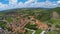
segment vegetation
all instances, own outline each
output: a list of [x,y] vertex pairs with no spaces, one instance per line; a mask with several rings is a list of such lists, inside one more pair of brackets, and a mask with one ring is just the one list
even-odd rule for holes
[[29,23],[26,25],[26,28],[36,30],[37,28],[36,27],[37,25],[36,24],[32,25]]
[[60,24],[60,20],[58,19],[54,19],[52,18],[48,21],[52,24]]
[[6,20],[9,22],[13,22],[13,19],[11,17],[7,17]]
[[35,33],[36,34],[40,34],[42,31],[43,30],[37,29]]
[[0,22],[0,28],[1,26],[4,30],[6,28],[6,24],[8,23],[1,21]]
[[22,32],[18,32],[18,34],[24,34]]
[[26,34],[32,34],[32,31],[30,31],[26,30]]
[[60,25],[57,25],[54,27],[59,28],[60,28]]
[[[40,8],[42,9],[39,8],[35,9],[37,8],[33,9],[34,8],[28,9],[18,9],[8,10],[2,11],[0,12],[0,16],[3,16],[6,15],[6,14],[12,12],[10,13],[16,12],[14,11],[21,13],[19,14],[24,15],[23,18],[26,17],[33,16],[37,19],[43,22],[48,22],[45,24],[49,24],[50,28],[53,24],[56,28],[60,28],[60,7],[56,7],[58,8],[48,9],[46,11],[46,7],[45,9]],[[40,34],[40,33],[42,30],[37,29],[36,26],[38,25],[35,24],[33,25],[29,23],[26,25],[26,28],[36,30],[36,33],[34,34]],[[59,14],[59,18],[55,19],[51,17],[53,17],[53,14],[51,13],[56,12]],[[1,21],[0,23],[0,27],[5,28],[6,27],[6,23]],[[9,22],[12,22],[14,20],[10,17],[8,17],[5,19]],[[47,34],[56,34],[54,33],[57,32],[60,34],[59,32],[60,32],[60,31],[59,31],[55,31],[55,32],[50,32]],[[32,32],[31,31],[27,31],[27,33],[25,34],[31,34]],[[16,19],[18,20],[17,16]],[[21,34],[20,32],[19,34]],[[0,18],[1,20],[1,17]]]
[[48,32],[48,34],[60,34],[60,31],[55,30],[55,31]]

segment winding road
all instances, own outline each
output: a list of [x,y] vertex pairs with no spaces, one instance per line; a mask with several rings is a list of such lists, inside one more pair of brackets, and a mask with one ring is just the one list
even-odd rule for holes
[[[30,30],[32,29],[24,28],[27,30],[32,31],[32,34],[35,34],[36,31],[34,30]],[[3,21],[7,23],[8,25],[8,21],[4,20],[0,20],[1,21]],[[47,31],[43,31],[39,34],[43,34]],[[6,34],[5,30],[4,31]]]
[[47,31],[43,31],[39,34],[43,34]]
[[[5,20],[0,20],[1,21],[6,22],[8,25],[9,22]],[[4,30],[5,34],[7,34],[6,30]]]
[[36,31],[34,30],[30,30],[32,29],[25,28],[26,30],[33,31],[32,34],[35,34]]
[[[32,34],[35,34],[36,31],[34,30],[30,30],[32,29],[25,28],[26,30],[33,31]],[[47,31],[43,31],[39,34],[43,34]]]

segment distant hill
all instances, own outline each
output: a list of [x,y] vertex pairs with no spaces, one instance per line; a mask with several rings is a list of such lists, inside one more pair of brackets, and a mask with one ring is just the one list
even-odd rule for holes
[[21,11],[19,12],[24,11],[26,12],[27,11],[36,11],[36,12],[41,10],[44,11],[51,12],[55,11],[59,13],[60,13],[60,7],[56,7],[58,8],[19,8],[11,9],[0,11],[0,13],[3,13],[15,11]]
[[40,9],[48,10],[53,8],[16,8],[14,9],[9,9],[0,11],[0,12],[5,11],[10,11],[17,10],[21,9],[19,10],[24,9],[29,9],[29,10],[33,9],[37,10],[35,9],[39,9],[42,10]]

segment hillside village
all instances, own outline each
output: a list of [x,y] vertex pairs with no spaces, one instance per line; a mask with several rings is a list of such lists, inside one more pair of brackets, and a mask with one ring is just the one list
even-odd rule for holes
[[[8,10],[5,12],[1,12],[0,15],[0,33],[3,34],[41,34],[41,32],[45,31],[44,34],[49,34],[51,33],[49,32],[53,32],[51,34],[54,34],[58,33],[59,34],[60,32],[60,15],[58,11],[58,10],[50,9],[51,10],[38,9],[17,9],[13,10]],[[54,9],[58,9],[60,8],[56,8]],[[36,33],[32,32],[32,31],[36,31],[34,32]],[[33,30],[31,31],[29,30]],[[60,11],[60,10],[59,10],[59,11]]]

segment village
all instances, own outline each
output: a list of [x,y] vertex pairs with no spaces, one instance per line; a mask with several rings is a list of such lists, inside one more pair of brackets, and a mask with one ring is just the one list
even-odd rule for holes
[[[33,21],[36,19],[33,16],[29,16],[30,18],[29,20],[27,17],[23,18],[20,16],[20,14],[16,12],[14,12],[10,14],[7,14],[7,15],[6,14],[2,21],[4,21],[5,20],[5,22],[7,22],[7,27],[6,27],[7,29],[6,30],[7,30],[7,34],[12,34],[12,31],[13,31],[13,33],[18,34],[18,32],[22,32],[25,33],[25,30],[24,29],[27,23],[28,24],[30,22],[31,24],[37,24],[38,25],[37,28],[41,28],[41,29],[48,29],[48,25],[42,23],[39,23],[39,20],[36,20],[36,22]],[[12,17],[13,21],[11,22],[6,21],[6,17]],[[10,29],[9,31],[8,29]],[[25,15],[22,15],[25,16]],[[11,31],[11,30],[13,30]]]
[[[48,24],[41,21],[40,20],[35,18],[35,16],[30,16],[29,14],[23,14],[19,12],[15,12],[14,10],[13,12],[8,12],[8,13],[4,14],[4,16],[2,16],[2,18],[0,18],[0,21],[1,23],[0,24],[2,24],[0,28],[0,32],[1,34],[29,34],[30,33],[30,34],[48,34],[48,32],[50,32],[50,31],[54,31],[54,30],[60,30],[60,28],[56,28],[54,25],[51,25],[50,23]],[[55,12],[52,13],[53,14],[53,17],[54,19],[59,19],[59,17],[58,17],[59,15]],[[57,16],[54,16],[56,14]],[[2,24],[3,22],[4,24]],[[37,14],[38,15],[38,14]],[[29,32],[28,31],[29,31]],[[27,32],[28,32],[28,33]]]

